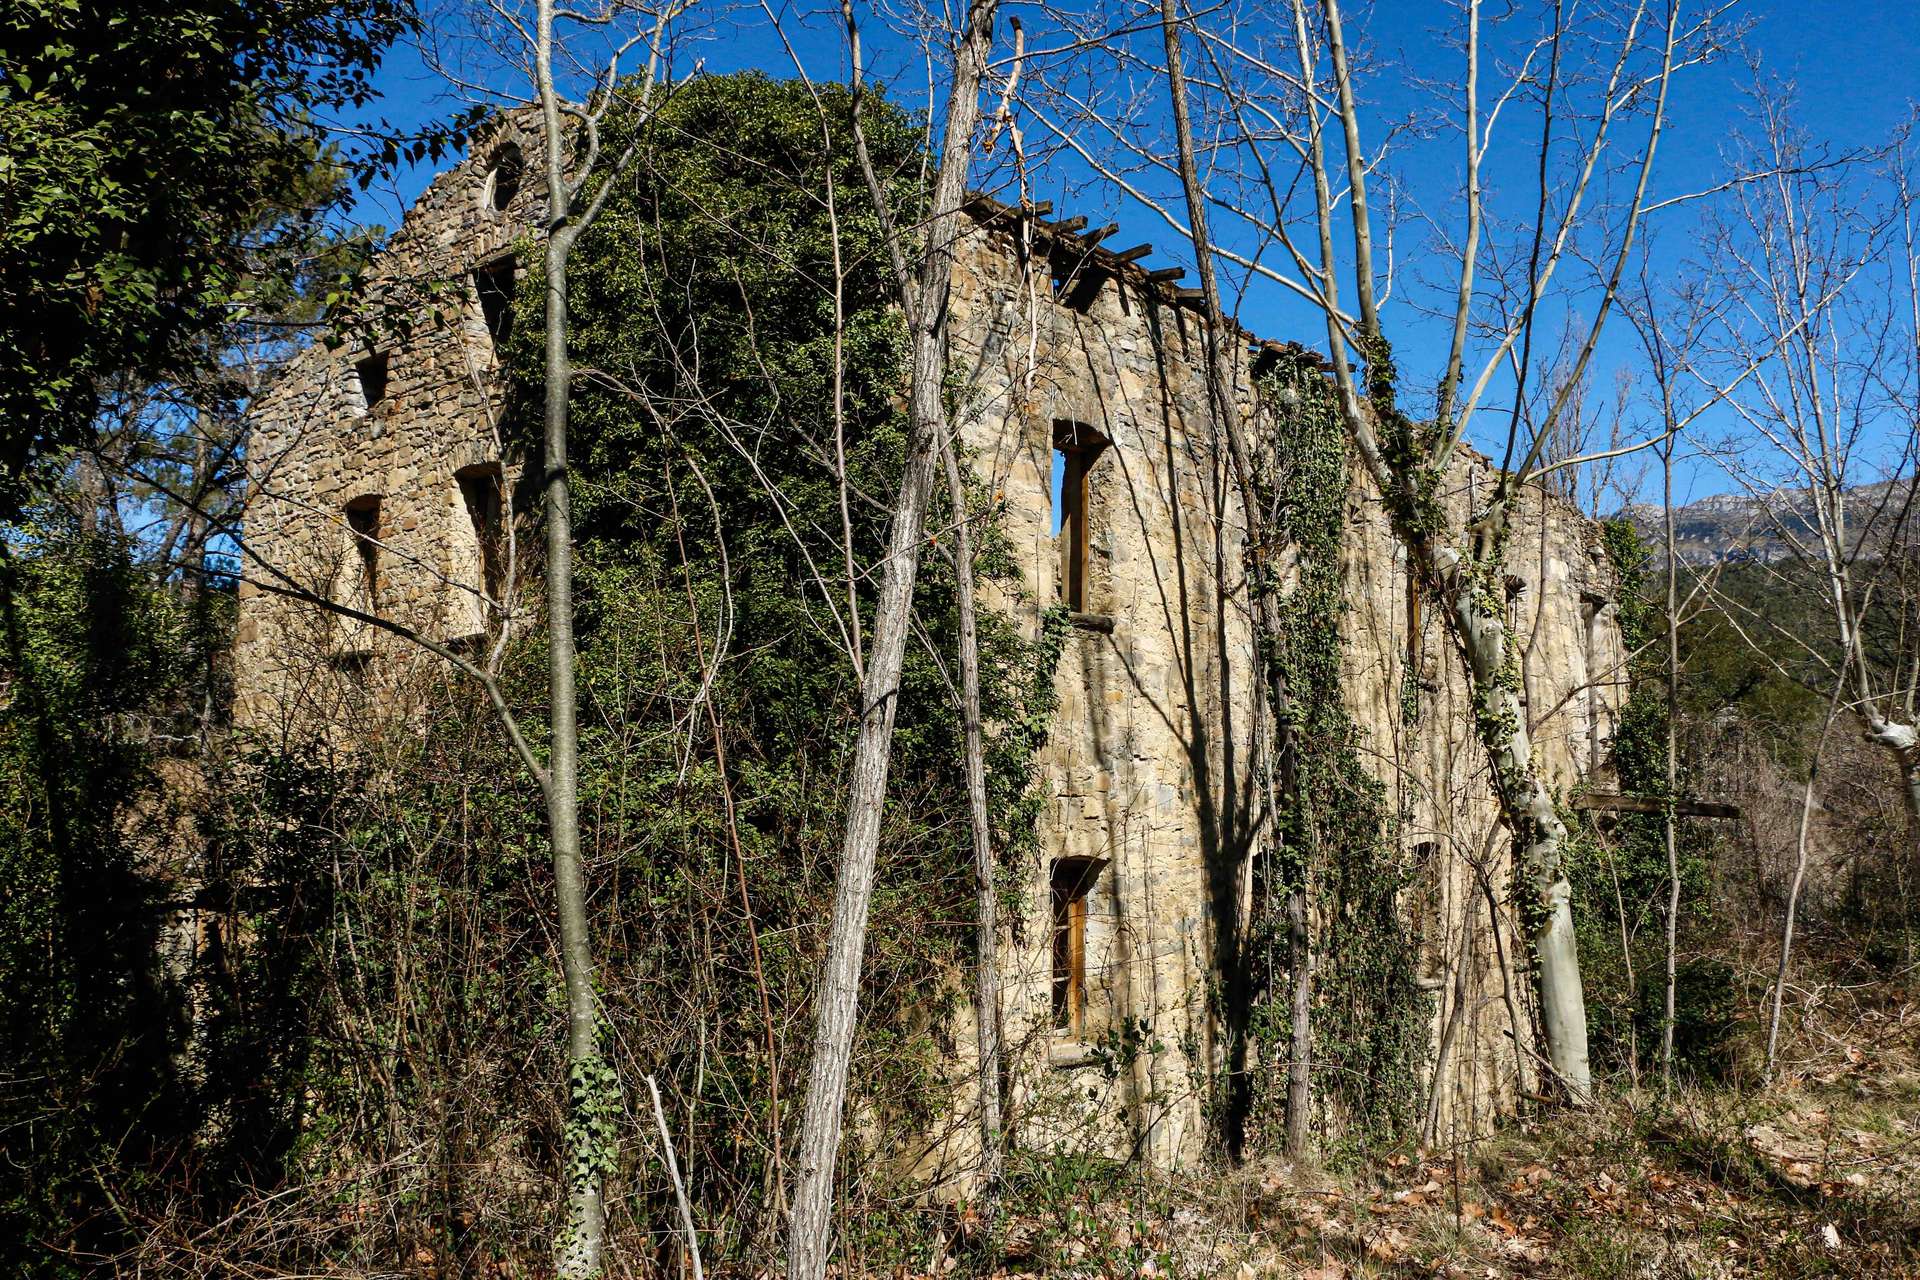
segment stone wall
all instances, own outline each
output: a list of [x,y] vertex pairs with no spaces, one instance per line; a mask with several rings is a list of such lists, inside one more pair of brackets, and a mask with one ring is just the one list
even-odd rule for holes
[[[1089,574],[1056,680],[1061,706],[1044,759],[1055,806],[1038,859],[1018,871],[1027,908],[1006,939],[1006,1022],[1016,1055],[1014,1115],[1029,1146],[1079,1146],[1181,1166],[1199,1158],[1229,1047],[1212,1008],[1245,929],[1253,858],[1267,836],[1260,761],[1267,740],[1241,569],[1244,526],[1208,406],[1199,320],[1191,296],[1077,234],[1052,235],[1043,221],[987,218],[965,241],[957,274],[954,358],[970,391],[963,428],[977,472],[1001,499],[1001,527],[1021,554],[1025,590],[996,598],[1032,634],[1064,591],[1050,472],[1056,430],[1083,423],[1111,442],[1089,472]],[[1509,907],[1510,854],[1473,727],[1465,671],[1436,614],[1410,614],[1405,556],[1357,468],[1347,506],[1343,675],[1366,766],[1386,784],[1397,837],[1419,871],[1404,897],[1403,926],[1420,942],[1435,1045],[1446,1022],[1458,1018],[1439,1072],[1441,1133],[1482,1132],[1533,1082],[1531,1062],[1514,1044],[1533,1044],[1526,954]],[[1590,522],[1535,488],[1523,493],[1509,569],[1539,761],[1556,787],[1571,785],[1598,755],[1619,702],[1620,646],[1609,603],[1613,579]],[[1089,1009],[1079,1035],[1054,1027],[1050,863],[1085,858],[1097,867],[1085,927]],[[1489,463],[1466,450],[1444,497],[1456,512],[1492,482]],[[1450,965],[1464,960],[1465,980],[1455,987]],[[1270,344],[1246,343],[1249,365]]]
[[[243,567],[235,658],[237,722],[257,734],[293,732],[342,719],[387,687],[418,674],[419,649],[404,639],[276,594],[290,589],[380,615],[435,641],[470,646],[496,625],[517,575],[506,564],[526,557],[513,538],[517,471],[502,449],[490,302],[481,298],[515,278],[514,248],[537,216],[538,178],[513,183],[513,155],[535,161],[538,143],[503,124],[423,194],[364,277],[363,334],[335,350],[317,342],[294,357],[253,408],[248,460],[247,560]],[[469,503],[491,486],[500,505],[492,547],[483,547]],[[372,547],[354,530],[354,512],[378,507]],[[369,358],[385,361],[385,393],[369,403]],[[498,599],[488,599],[484,559],[495,555]],[[376,599],[368,600],[365,553],[373,557]]]
[[[955,272],[953,347],[966,448],[1020,563],[1021,583],[985,593],[1032,635],[1068,591],[1051,478],[1056,440],[1105,442],[1087,470],[1085,584],[1055,679],[1061,707],[1042,761],[1054,804],[1036,858],[1014,871],[1019,902],[1002,947],[1015,1122],[1019,1141],[1191,1166],[1208,1150],[1207,1118],[1228,1049],[1212,1009],[1245,927],[1253,858],[1267,835],[1261,761],[1267,734],[1242,581],[1242,524],[1207,407],[1198,316],[1191,297],[1090,236],[982,201],[974,207]],[[470,275],[528,233],[532,181],[497,211],[488,177],[504,135],[432,184],[369,277],[369,296],[430,320],[390,343],[387,398],[368,410],[353,371],[364,350],[308,350],[260,402],[248,544],[259,558],[317,593],[355,604],[357,551],[347,510],[364,496],[381,498],[379,612],[442,640],[471,637],[489,616],[458,473],[501,465],[509,500],[516,474],[493,429],[498,407],[487,319]],[[1462,666],[1431,610],[1413,626],[1404,560],[1377,500],[1356,477],[1348,502],[1343,670],[1367,765],[1386,785],[1400,838],[1421,869],[1402,910],[1408,934],[1423,939],[1435,1039],[1459,1013],[1441,1077],[1443,1132],[1483,1131],[1527,1084],[1530,992],[1508,898],[1512,869],[1473,729]],[[1510,564],[1540,763],[1557,786],[1570,784],[1598,751],[1615,707],[1620,646],[1608,603],[1612,581],[1589,525],[1553,498],[1527,491]],[[407,643],[247,587],[236,657],[241,722],[257,731],[336,723],[346,698],[373,699],[419,665]],[[1057,1025],[1053,875],[1060,859],[1085,871],[1084,1000],[1073,1026]],[[918,1163],[933,1182],[971,1167],[970,1028],[955,1028],[952,1118]],[[1468,454],[1456,465],[1447,502],[1464,505],[1491,480],[1486,462]],[[1463,983],[1439,980],[1464,956]]]

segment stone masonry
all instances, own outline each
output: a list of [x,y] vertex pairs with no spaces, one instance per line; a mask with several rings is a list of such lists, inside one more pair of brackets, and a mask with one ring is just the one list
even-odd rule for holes
[[[1205,395],[1198,305],[1139,259],[1080,227],[981,198],[973,206],[954,275],[952,363],[965,372],[961,429],[978,478],[1000,497],[1004,531],[1021,559],[1022,587],[989,596],[1033,635],[1052,604],[1075,606],[1057,681],[1061,707],[1043,761],[1053,812],[1003,942],[1004,1002],[1018,1140],[1031,1147],[1074,1146],[1181,1167],[1202,1157],[1208,1101],[1229,1049],[1209,1008],[1223,956],[1240,932],[1267,817],[1259,766],[1266,714],[1257,690],[1241,566],[1243,527]],[[304,351],[258,404],[252,449],[251,568],[356,608],[367,605],[366,539],[379,543],[376,610],[439,641],[465,642],[511,602],[514,463],[499,450],[489,291],[505,288],[513,245],[530,241],[539,184],[514,179],[536,142],[501,132],[430,186],[369,274],[369,289],[415,293],[444,319],[365,347]],[[1418,875],[1402,914],[1422,943],[1420,987],[1431,992],[1434,1043],[1456,1021],[1438,1077],[1442,1134],[1483,1132],[1530,1086],[1529,980],[1508,897],[1511,861],[1472,724],[1466,679],[1438,618],[1411,605],[1406,562],[1377,499],[1356,476],[1348,497],[1343,663],[1348,704]],[[1539,763],[1557,788],[1597,765],[1620,701],[1623,655],[1611,605],[1613,581],[1591,524],[1555,498],[1529,488],[1512,545],[1509,580]],[[300,731],[408,669],[406,643],[258,588],[242,588],[236,666],[241,724],[262,735]],[[965,1175],[975,1131],[967,1114],[972,1029],[959,1027],[950,1122],[918,1162],[929,1182]],[[1490,464],[1468,453],[1454,467],[1445,500],[1459,509],[1493,482]],[[1080,519],[1055,517],[1084,472]],[[1279,345],[1246,340],[1249,366]],[[1063,937],[1073,989],[1063,1013]]]

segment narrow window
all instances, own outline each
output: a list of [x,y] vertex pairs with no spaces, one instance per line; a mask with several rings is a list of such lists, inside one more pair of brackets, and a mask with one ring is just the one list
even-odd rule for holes
[[1050,262],[1055,298],[1058,303],[1085,314],[1097,298],[1109,274],[1107,270],[1094,262],[1090,254],[1084,252],[1062,251],[1051,255]]
[[501,537],[502,494],[498,468],[491,463],[457,472],[456,479],[478,552],[479,585],[488,601],[499,602],[502,598],[504,570]]
[[1060,581],[1062,598],[1068,609],[1077,612],[1086,610],[1087,590],[1089,475],[1107,441],[1087,425],[1061,419],[1054,425],[1053,494],[1053,531],[1061,551]]
[[1601,597],[1583,593],[1582,600],[1583,627],[1582,642],[1583,674],[1588,725],[1588,770],[1596,773],[1604,766],[1603,729],[1608,712],[1601,675],[1595,668],[1597,654],[1603,653],[1602,626],[1611,602]]
[[1439,847],[1437,841],[1418,841],[1411,850],[1411,865],[1408,870],[1409,882],[1415,886],[1410,905],[1416,949],[1416,984],[1427,990],[1438,986],[1446,968],[1442,949],[1445,935],[1439,881],[1442,870],[1437,857]]
[[515,260],[510,256],[483,265],[475,269],[473,277],[486,329],[497,353],[507,340],[511,331],[516,284],[515,277]]
[[1086,935],[1088,896],[1099,871],[1099,861],[1085,858],[1065,858],[1054,861],[1051,870],[1051,888],[1053,967],[1052,1009],[1054,1030],[1077,1037],[1084,1033],[1086,1000]]
[[345,513],[358,563],[359,574],[358,597],[351,603],[369,613],[378,613],[380,577],[379,551],[381,498],[377,496],[366,496],[349,503]]
[[488,208],[496,212],[506,210],[517,195],[520,188],[524,166],[520,148],[511,141],[501,145],[495,152],[483,186],[483,201]]
[[1406,662],[1408,669],[1417,673],[1421,648],[1422,612],[1423,599],[1418,576],[1409,562],[1407,579],[1406,602],[1407,641]]
[[389,356],[383,352],[372,352],[356,362],[355,367],[366,409],[371,410],[385,399],[388,388]]

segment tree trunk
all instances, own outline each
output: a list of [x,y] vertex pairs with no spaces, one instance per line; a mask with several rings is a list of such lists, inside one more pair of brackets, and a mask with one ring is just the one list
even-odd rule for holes
[[1311,1019],[1312,995],[1312,965],[1310,919],[1304,867],[1288,894],[1291,1038],[1286,1107],[1285,1153],[1296,1159],[1307,1153],[1310,1137],[1312,1042]]
[[842,851],[826,957],[816,995],[816,1024],[807,1095],[795,1159],[796,1179],[787,1263],[788,1280],[822,1280],[830,1251],[832,1202],[878,837],[885,798],[900,678],[936,449],[946,430],[943,391],[952,249],[956,235],[997,0],[974,0],[957,54],[938,171],[925,230],[925,245],[909,305],[912,345],[908,434],[861,691],[861,722],[855,746]]
[[1677,841],[1677,763],[1676,738],[1678,714],[1678,609],[1676,541],[1672,487],[1674,444],[1669,442],[1662,453],[1666,576],[1666,621],[1667,657],[1666,672],[1665,803],[1663,807],[1663,832],[1669,877],[1665,945],[1665,985],[1661,1042],[1662,1094],[1672,1094],[1677,985],[1677,921],[1681,903],[1681,883]]
[[1551,1065],[1574,1105],[1586,1105],[1591,1092],[1586,1013],[1571,911],[1571,887],[1563,865],[1567,832],[1556,805],[1533,763],[1529,728],[1505,620],[1481,597],[1495,588],[1462,571],[1456,560],[1447,575],[1457,635],[1467,658],[1472,680],[1478,733],[1490,758],[1496,793],[1515,836],[1517,869],[1524,877],[1533,897],[1523,904],[1523,917],[1532,935],[1538,968],[1542,1023]]
[[[1282,633],[1276,586],[1270,579],[1264,523],[1252,452],[1237,402],[1237,356],[1222,306],[1209,231],[1205,193],[1198,174],[1175,0],[1161,0],[1161,21],[1176,139],[1177,158],[1206,318],[1207,381],[1214,414],[1226,433],[1244,520],[1256,653],[1274,653]],[[1287,887],[1291,1035],[1285,1139],[1285,1153],[1296,1158],[1304,1153],[1308,1142],[1312,1062],[1310,921],[1307,865],[1286,857],[1279,817],[1274,814],[1270,866],[1291,868]],[[1238,1155],[1252,1093],[1246,1077],[1246,1038],[1253,997],[1247,958],[1238,945],[1231,947],[1226,972],[1231,1071],[1236,1082],[1225,1123],[1228,1151]],[[1261,675],[1275,710],[1274,743],[1281,804],[1297,802],[1290,694],[1284,670],[1270,662]],[[1228,935],[1242,927],[1239,920],[1225,920],[1217,926]]]
[[1810,855],[1810,825],[1821,758],[1839,708],[1846,680],[1844,666],[1835,682],[1822,731],[1809,764],[1805,783],[1797,836],[1795,869],[1783,915],[1780,954],[1772,1000],[1762,1082],[1769,1085],[1773,1080],[1786,983],[1790,967],[1791,947],[1796,925],[1797,907]]
[[572,219],[565,167],[565,134],[554,86],[552,63],[553,0],[539,0],[536,76],[542,107],[548,199],[545,296],[543,442],[546,596],[549,658],[549,759],[546,797],[567,1016],[568,1115],[563,1153],[567,1187],[567,1219],[557,1242],[557,1273],[566,1280],[595,1276],[601,1269],[605,1218],[601,1181],[612,1162],[613,1079],[610,1067],[599,1057],[597,1010],[578,817],[578,741],[572,589],[572,541],[567,446],[571,375],[567,281],[568,258],[578,230]]
[[992,1206],[1001,1174],[1000,1028],[997,901],[987,791],[979,676],[979,655],[973,577],[974,562],[964,489],[956,455],[957,441],[943,450],[955,527],[956,590],[959,628],[958,639],[966,771],[973,844],[976,899],[977,1088],[982,1148],[981,1185],[983,1202]]

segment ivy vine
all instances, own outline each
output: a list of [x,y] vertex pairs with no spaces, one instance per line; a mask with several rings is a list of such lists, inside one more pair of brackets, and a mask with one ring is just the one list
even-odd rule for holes
[[[1297,570],[1289,586],[1263,585],[1278,594],[1278,634],[1262,638],[1275,718],[1291,726],[1295,785],[1277,817],[1278,852],[1267,875],[1249,943],[1255,973],[1287,972],[1286,895],[1306,889],[1314,921],[1313,1074],[1319,1105],[1336,1130],[1353,1138],[1388,1139],[1405,1131],[1417,1114],[1428,1045],[1429,1001],[1414,984],[1417,944],[1400,918],[1399,895],[1411,876],[1410,862],[1399,852],[1382,784],[1366,771],[1357,748],[1360,731],[1343,702],[1341,622],[1348,588],[1341,564],[1351,472],[1350,444],[1330,385],[1311,360],[1284,360],[1262,378],[1260,392],[1280,446],[1262,468],[1256,496],[1269,515],[1257,562],[1277,567],[1290,553]],[[1291,1010],[1284,991],[1264,990],[1248,1027],[1263,1063],[1272,1064],[1256,1086],[1254,1117],[1280,1116],[1291,1043]]]

